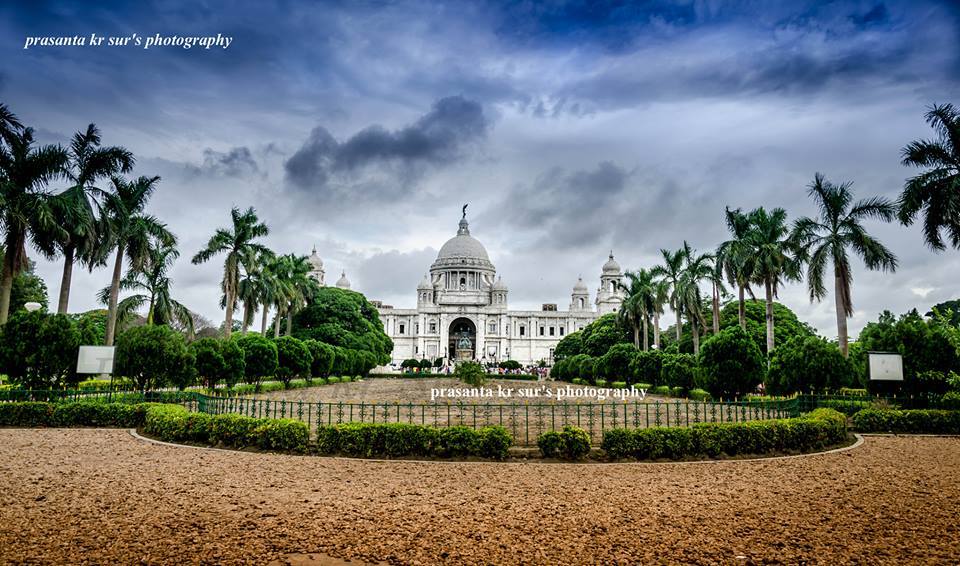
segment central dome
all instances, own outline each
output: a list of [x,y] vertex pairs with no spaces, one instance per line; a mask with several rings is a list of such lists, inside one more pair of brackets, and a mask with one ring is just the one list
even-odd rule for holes
[[487,251],[481,242],[470,235],[468,221],[464,218],[460,220],[457,235],[450,239],[441,247],[434,265],[464,263],[485,265],[491,265]]

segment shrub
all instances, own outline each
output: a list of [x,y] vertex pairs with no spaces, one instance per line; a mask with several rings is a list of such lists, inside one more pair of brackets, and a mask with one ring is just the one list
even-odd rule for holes
[[292,452],[304,452],[308,446],[309,432],[306,424],[292,419],[259,419],[233,414],[215,415],[188,412],[184,407],[176,405],[157,405],[147,409],[144,427],[144,433],[167,441],[194,442],[213,445],[220,444],[236,448],[257,447],[262,449]]
[[227,447],[243,447],[248,445],[254,429],[259,425],[260,419],[229,413],[227,414],[213,415],[209,424],[209,441],[211,445],[221,445]]
[[631,362],[638,351],[634,345],[625,343],[621,343],[613,346],[602,356],[599,358],[598,377],[604,377],[607,381],[618,380],[627,380],[631,374],[630,369]]
[[309,441],[309,430],[306,423],[297,420],[282,418],[284,419],[264,419],[249,432],[249,437],[256,446],[262,449],[267,450],[302,453],[306,451]]
[[662,367],[660,383],[669,387],[682,387],[690,390],[694,385],[694,380],[697,367],[696,358],[691,354],[664,354],[662,362]]
[[716,396],[735,396],[751,392],[763,379],[766,362],[764,356],[747,332],[738,326],[733,326],[706,340],[701,349],[699,356],[700,371],[696,385]]
[[311,339],[303,341],[312,354],[311,372],[311,376],[323,378],[328,376],[333,366],[334,358],[334,350],[331,345]]
[[486,383],[487,375],[482,365],[474,362],[465,361],[457,364],[454,373],[454,377],[467,384],[473,387],[481,387]]
[[621,389],[626,388],[627,384],[625,381],[615,381],[610,384],[610,387],[617,389]]
[[294,377],[311,377],[311,365],[313,361],[309,348],[300,340],[291,336],[283,336],[275,340],[278,357],[278,365],[275,376],[286,386]]
[[277,346],[273,341],[258,334],[244,334],[236,338],[236,343],[244,353],[245,371],[245,378],[247,382],[252,384],[258,389],[261,382],[266,377],[275,375],[278,365],[278,353]]
[[538,437],[537,442],[543,456],[547,458],[561,458],[571,460],[581,460],[590,452],[590,435],[582,429],[567,425],[560,431],[550,431],[543,433]]
[[862,388],[857,388],[841,387],[838,391],[838,395],[860,396],[864,396],[868,395],[867,390]]
[[54,405],[50,403],[42,402],[16,402],[12,403],[0,403],[0,426],[19,427],[41,427],[52,426],[53,419]]
[[26,389],[44,390],[60,388],[81,381],[74,372],[81,335],[75,323],[68,315],[39,312],[18,311],[13,313],[7,323],[0,328],[0,372],[8,375],[11,381]]
[[518,370],[522,368],[522,365],[518,362],[514,360],[506,360],[499,363],[499,367],[506,370]]
[[119,335],[116,346],[116,354],[115,373],[129,377],[139,390],[153,390],[169,385],[175,385],[181,390],[195,382],[195,360],[193,355],[188,349],[182,335],[164,325],[145,325],[132,328]]
[[836,345],[822,338],[813,336],[798,336],[776,348],[771,356],[770,367],[765,384],[767,391],[774,394],[786,394],[819,390],[836,389],[849,385],[853,382],[853,367],[850,361],[844,356]]
[[595,380],[595,385],[598,387],[603,388],[607,387],[607,381],[603,379],[599,379]]
[[943,409],[956,410],[960,410],[960,392],[956,391],[950,391],[943,395],[939,401],[939,407]]
[[512,438],[508,431],[502,426],[489,426],[481,428],[478,432],[479,436],[475,446],[475,455],[486,458],[498,460],[503,460],[507,457],[509,449],[512,444]]
[[666,385],[660,385],[662,386],[657,386],[653,388],[649,393],[653,395],[666,396],[670,396],[670,387]]
[[319,452],[325,454],[341,454],[360,457],[390,457],[423,456],[454,457],[477,456],[496,459],[504,459],[513,440],[503,427],[485,427],[478,430],[463,426],[442,428],[400,423],[346,423],[319,428],[317,446]]
[[777,452],[809,451],[841,443],[847,438],[846,416],[829,409],[818,409],[800,418],[734,423],[703,423],[688,427],[680,427],[636,429],[612,429],[604,432],[602,447],[610,459],[634,458],[642,460],[649,459],[678,459],[703,456],[714,458],[725,455],[762,454]]
[[221,352],[221,340],[209,336],[192,342],[189,347],[194,356],[196,370],[201,382],[206,388],[213,389],[223,377],[227,370],[227,364]]
[[655,350],[653,351],[640,351],[635,353],[630,363],[628,384],[639,382],[657,385],[661,383],[663,363],[666,356],[663,352]]
[[691,400],[702,401],[707,401],[712,399],[710,393],[703,389],[696,388],[689,391],[688,396]]
[[67,427],[78,427],[83,426],[106,427],[137,428],[143,425],[147,408],[154,405],[147,403],[136,404],[118,403],[110,403],[94,401],[78,401],[80,402],[60,403],[54,404],[52,416],[52,426]]
[[236,341],[230,340],[220,340],[220,351],[225,363],[224,373],[220,376],[227,386],[232,386],[244,379],[246,371],[245,352]]
[[948,410],[895,410],[865,409],[854,414],[852,418],[854,429],[860,432],[918,433],[925,434],[960,434],[960,411]]

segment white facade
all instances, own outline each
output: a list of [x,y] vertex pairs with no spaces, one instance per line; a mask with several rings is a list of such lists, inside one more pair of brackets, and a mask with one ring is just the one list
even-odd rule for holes
[[435,261],[417,287],[417,308],[400,309],[378,304],[380,316],[386,332],[394,342],[393,361],[397,363],[409,358],[434,360],[439,357],[446,362],[463,359],[496,362],[512,359],[524,364],[535,364],[542,360],[552,365],[554,347],[565,335],[581,329],[602,314],[617,311],[622,303],[621,270],[611,253],[602,270],[595,302],[591,304],[589,291],[581,279],[574,285],[569,310],[562,311],[552,304],[544,304],[540,311],[508,310],[508,288],[498,276],[482,244],[471,236],[465,215],[460,221],[457,234],[442,246]]

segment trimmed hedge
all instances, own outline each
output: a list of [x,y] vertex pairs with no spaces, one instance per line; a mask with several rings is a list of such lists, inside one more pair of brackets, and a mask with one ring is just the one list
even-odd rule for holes
[[504,427],[496,426],[485,427],[477,430],[463,426],[440,428],[400,423],[345,423],[318,428],[317,451],[322,454],[337,454],[356,457],[395,457],[414,456],[457,457],[474,456],[501,460],[506,458],[512,439]]
[[571,460],[581,460],[590,452],[590,435],[583,429],[567,425],[560,431],[549,431],[538,435],[537,444],[544,458],[561,458]]
[[865,409],[854,414],[852,418],[854,429],[859,432],[915,433],[924,434],[960,434],[960,411],[952,410],[901,410]]
[[688,427],[667,427],[640,429],[616,429],[604,432],[602,446],[610,459],[634,458],[640,460],[670,459],[675,460],[691,457],[715,457],[816,450],[841,443],[847,439],[846,417],[839,412],[829,409],[818,409],[800,418],[732,423],[703,423]]
[[309,429],[305,423],[290,419],[259,419],[233,414],[210,415],[205,413],[191,413],[181,406],[171,405],[163,405],[148,408],[143,432],[165,441],[178,442],[189,442],[238,448],[256,447],[267,450],[302,453],[307,450],[309,442]]
[[152,403],[139,403],[135,404],[86,401],[60,403],[38,402],[24,402],[0,403],[0,426],[19,427],[102,427],[135,428],[143,426],[147,410],[156,405]]

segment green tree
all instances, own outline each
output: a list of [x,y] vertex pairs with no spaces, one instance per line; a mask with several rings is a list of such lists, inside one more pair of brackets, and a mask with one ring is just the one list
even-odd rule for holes
[[774,394],[788,394],[796,392],[804,392],[834,390],[852,385],[853,381],[853,368],[851,362],[843,354],[838,347],[822,338],[810,336],[804,337],[798,336],[782,344],[771,357],[770,368],[765,382],[767,392]]
[[4,373],[15,383],[26,389],[44,390],[61,388],[79,382],[74,372],[81,337],[74,321],[66,315],[52,315],[39,311],[33,312],[17,311],[0,330],[0,373]]
[[233,339],[244,352],[245,370],[245,378],[248,383],[254,384],[257,391],[264,378],[276,375],[279,362],[277,346],[275,342],[265,337],[254,334],[245,334]]
[[613,346],[600,358],[603,377],[609,381],[630,381],[630,365],[634,357],[638,350],[634,345],[621,343]]
[[749,239],[752,226],[749,215],[742,213],[740,209],[732,210],[727,206],[725,213],[727,227],[732,237],[720,245],[717,252],[717,264],[721,265],[729,283],[737,287],[738,292],[739,320],[740,327],[746,329],[745,300],[745,292],[749,292],[753,296],[750,284],[754,277],[755,259]]
[[304,307],[292,316],[292,335],[302,340],[313,339],[335,346],[356,350],[366,350],[374,354],[377,364],[385,364],[390,362],[393,349],[393,341],[384,332],[377,308],[361,294],[353,291],[331,287],[317,288]]
[[700,329],[705,326],[704,321],[703,307],[704,303],[700,288],[700,284],[703,280],[712,279],[713,273],[712,262],[713,256],[709,254],[697,254],[688,243],[684,240],[682,251],[684,266],[679,279],[675,282],[675,300],[679,307],[681,312],[686,313],[691,329],[693,340],[693,349],[694,355],[699,354],[700,342]]
[[454,377],[464,383],[474,387],[481,387],[485,385],[487,377],[486,372],[482,365],[475,362],[465,361],[457,364],[454,373]]
[[652,385],[660,385],[662,382],[662,369],[664,360],[667,355],[664,352],[658,351],[637,352],[633,357],[630,364],[630,374],[631,378],[627,383],[644,383]]
[[[14,278],[11,291],[10,306],[10,313],[23,309],[25,304],[29,302],[35,302],[41,304],[45,309],[48,304],[48,298],[47,287],[42,278],[35,274],[35,265],[33,261],[27,260],[25,269]],[[2,264],[4,253],[2,246],[0,246],[0,264]]]
[[811,301],[823,299],[826,295],[824,276],[828,261],[832,264],[839,347],[845,358],[848,354],[848,341],[847,320],[853,313],[851,290],[853,276],[848,253],[850,249],[862,259],[868,269],[894,272],[898,263],[895,255],[878,240],[866,232],[861,221],[871,218],[889,222],[895,217],[895,205],[880,196],[851,203],[853,197],[849,182],[835,185],[825,179],[822,174],[816,173],[808,193],[818,206],[820,213],[816,219],[804,217],[795,223],[793,236],[803,253],[803,258],[808,262],[807,279]]
[[960,299],[955,299],[935,304],[927,314],[925,315],[930,318],[937,316],[942,316],[954,326],[960,327]]
[[925,243],[934,250],[946,249],[941,232],[946,232],[952,246],[960,250],[960,112],[951,104],[932,106],[925,116],[927,122],[937,134],[937,140],[915,140],[902,149],[902,165],[926,169],[922,173],[907,180],[899,199],[899,220],[905,225],[911,225],[919,214],[923,214],[923,230]]
[[227,365],[221,351],[221,341],[211,337],[205,337],[190,343],[189,347],[195,359],[195,366],[197,374],[204,386],[209,389],[214,389],[227,370]]
[[800,280],[800,263],[795,253],[794,246],[789,236],[786,212],[779,207],[768,213],[764,208],[757,208],[750,213],[750,221],[751,227],[747,241],[754,258],[753,279],[758,284],[762,284],[765,290],[766,312],[766,353],[771,353],[774,348],[774,300],[778,294],[779,287],[787,280]]
[[[815,330],[808,324],[799,320],[795,313],[783,304],[776,301],[773,305],[774,318],[777,322],[775,329],[775,339],[777,343],[784,343],[798,336],[807,337],[816,336]],[[766,306],[765,301],[758,299],[747,299],[743,306],[745,329],[747,333],[759,347],[761,352],[765,352],[766,344]],[[739,304],[731,301],[721,309],[721,330],[735,326],[739,326]]]
[[146,204],[158,185],[160,178],[142,176],[133,181],[128,181],[118,177],[112,177],[112,191],[104,195],[103,217],[106,233],[110,236],[102,249],[115,251],[115,258],[108,301],[108,317],[105,338],[105,345],[113,345],[117,323],[120,286],[122,276],[124,257],[129,262],[131,269],[141,270],[150,259],[150,250],[153,242],[159,242],[162,246],[172,247],[176,245],[176,237],[157,218],[144,213]]
[[656,277],[660,277],[669,287],[669,304],[676,314],[676,340],[680,340],[682,324],[683,304],[682,298],[679,293],[682,283],[681,281],[686,262],[686,248],[682,248],[674,252],[664,249],[660,249],[664,264],[653,267],[652,274]]
[[628,281],[628,285],[621,285],[627,294],[620,309],[620,316],[632,326],[635,346],[640,349],[640,332],[642,331],[644,352],[649,349],[649,336],[648,329],[651,314],[654,310],[658,291],[657,284],[652,271],[640,268],[635,272],[627,271],[625,275]]
[[231,387],[243,380],[245,376],[246,367],[245,354],[244,350],[234,340],[226,340],[220,339],[220,351],[225,363],[225,369],[222,378],[228,387]]
[[70,144],[68,161],[65,174],[71,186],[50,200],[57,223],[63,230],[55,244],[64,259],[64,263],[58,305],[58,313],[67,313],[74,264],[78,261],[91,269],[103,263],[101,244],[105,239],[101,233],[104,227],[99,225],[92,200],[104,192],[97,184],[100,179],[108,179],[115,175],[129,173],[134,163],[134,157],[129,151],[121,147],[101,147],[100,133],[95,124],[89,124],[85,131],[75,133]]
[[558,342],[554,352],[554,359],[559,361],[582,353],[583,347],[582,331],[575,331],[567,335]]
[[[275,256],[271,252],[257,253],[251,250],[240,261],[243,272],[238,285],[238,299],[242,302],[244,309],[243,313],[242,332],[246,333],[248,328],[252,323],[255,310],[259,307],[263,306],[263,322],[262,333],[265,333],[267,318],[270,306],[274,299],[274,288],[276,283],[271,273],[268,269]],[[224,307],[226,301],[224,296]]]
[[156,389],[170,385],[183,389],[195,381],[196,370],[194,357],[187,347],[184,337],[166,326],[147,325],[132,328],[120,334],[116,346],[114,374],[130,378],[140,391]]
[[763,354],[747,333],[738,326],[726,329],[705,341],[698,360],[700,370],[696,380],[697,385],[715,396],[734,396],[748,393],[763,381],[766,366]]
[[660,383],[672,387],[678,387],[688,390],[692,388],[694,383],[697,372],[697,359],[694,355],[685,353],[677,354],[673,353],[663,355]]
[[192,258],[192,263],[201,264],[221,253],[225,253],[224,271],[221,287],[225,297],[225,337],[230,338],[233,322],[233,312],[238,299],[241,261],[247,257],[270,253],[267,248],[254,240],[269,235],[269,228],[259,220],[252,206],[242,213],[239,208],[234,207],[231,211],[232,225],[227,228],[218,228],[205,247]]
[[312,356],[311,373],[312,377],[320,377],[324,378],[329,375],[333,366],[335,354],[332,346],[313,339],[308,339],[304,341],[309,349]]
[[275,375],[287,386],[292,378],[303,377],[310,377],[313,358],[310,350],[304,342],[291,336],[283,336],[275,340],[278,354],[278,366]]
[[0,272],[0,326],[6,323],[10,310],[10,303],[14,279],[28,267],[27,243],[32,240],[34,244],[43,244],[63,235],[64,230],[57,225],[50,202],[52,198],[46,187],[49,182],[63,176],[68,154],[59,145],[34,146],[33,128],[20,128],[15,116],[5,106],[0,105],[0,191],[0,227],[3,231],[4,260]]

